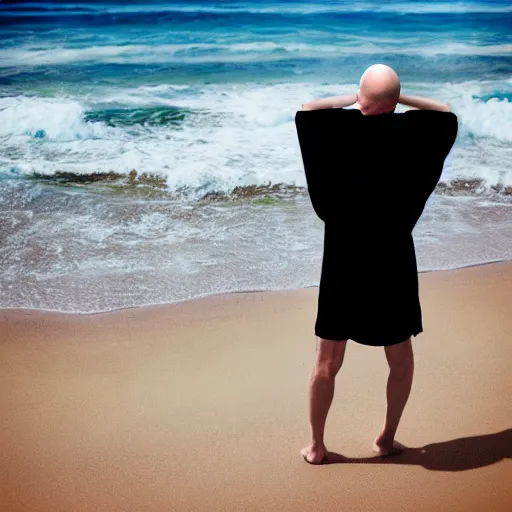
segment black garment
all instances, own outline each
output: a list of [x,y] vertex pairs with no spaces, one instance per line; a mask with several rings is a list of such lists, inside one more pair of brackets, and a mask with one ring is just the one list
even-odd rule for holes
[[366,117],[357,109],[326,109],[296,112],[295,120],[311,202],[316,214],[325,222],[324,249],[315,334],[325,339],[340,340],[350,339],[366,345],[385,346],[399,343],[423,331],[418,288],[417,266],[412,231],[440,177],[445,159],[454,143],[458,128],[457,117],[451,112],[412,110],[400,114],[392,112]]

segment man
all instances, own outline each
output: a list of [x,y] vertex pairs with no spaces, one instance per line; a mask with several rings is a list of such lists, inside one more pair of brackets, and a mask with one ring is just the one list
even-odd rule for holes
[[[309,418],[312,435],[312,442],[301,450],[304,460],[311,464],[323,464],[334,458],[324,444],[324,430],[327,416],[334,394],[335,377],[342,365],[348,338],[365,344],[384,347],[390,370],[386,388],[387,407],[383,428],[373,443],[373,450],[382,457],[399,453],[405,448],[395,441],[395,435],[412,386],[414,363],[411,336],[422,332],[417,283],[417,269],[411,232],[428,196],[439,179],[440,169],[434,181],[430,180],[428,192],[419,199],[407,190],[394,201],[385,202],[379,189],[370,197],[376,201],[381,200],[379,211],[389,212],[386,223],[382,222],[371,236],[373,241],[390,224],[390,231],[380,237],[378,247],[391,246],[389,258],[374,272],[375,258],[366,255],[375,250],[375,242],[370,243],[360,232],[372,226],[371,221],[361,220],[355,229],[349,226],[357,211],[363,211],[360,202],[340,200],[331,193],[327,202],[336,203],[337,221],[328,221],[325,193],[318,190],[325,184],[315,185],[316,175],[320,166],[331,168],[332,153],[320,163],[306,153],[308,143],[315,155],[322,140],[308,141],[306,137],[314,138],[314,128],[306,132],[308,114],[297,112],[298,132],[306,170],[309,174],[308,185],[315,210],[326,225],[323,266],[319,292],[319,308],[315,330],[317,340],[316,357],[309,383]],[[363,164],[375,169],[382,160],[389,161],[397,151],[393,143],[393,134],[385,134],[382,141],[378,129],[385,130],[394,115],[396,130],[409,131],[399,124],[405,117],[412,127],[423,126],[416,113],[394,114],[397,102],[421,110],[451,111],[449,106],[436,100],[400,94],[400,81],[394,69],[382,64],[376,64],[368,68],[362,75],[357,93],[316,100],[303,104],[302,111],[337,109],[354,104],[363,116],[375,116],[369,135],[373,138],[363,145],[364,154],[353,157],[348,168],[360,171]],[[376,326],[354,336],[358,326],[370,321],[371,311],[380,311],[391,300],[396,300],[393,311],[387,310],[373,322]],[[455,118],[455,125],[445,137],[446,142],[436,158],[442,164],[456,134],[456,117],[452,114],[444,114]],[[400,279],[409,284],[398,292],[406,297],[402,300],[387,297],[396,282],[400,286]],[[413,319],[406,326],[402,323],[399,331],[393,331],[393,323],[386,323],[389,315],[393,315],[395,324],[399,323],[401,313]],[[404,220],[400,229],[400,208],[412,210],[417,202],[414,220]],[[354,125],[361,121],[359,113],[348,110],[342,116],[352,116]],[[325,144],[329,148],[343,140],[340,134]],[[353,186],[344,181],[330,187],[338,190]],[[381,175],[385,174],[387,180],[391,179],[385,163]],[[443,125],[445,119],[442,115],[432,123]],[[375,338],[375,333],[383,333],[380,344]],[[329,112],[313,114],[327,119]],[[375,296],[375,303],[368,307],[366,302]],[[385,338],[387,332],[395,332],[394,337]],[[359,274],[358,281],[349,274]],[[349,146],[348,154],[357,149]],[[381,277],[384,272],[393,276]],[[399,273],[407,273],[403,280]],[[345,327],[335,327],[345,322]],[[366,312],[358,312],[366,307]]]
[[340,108],[355,104],[354,107],[358,109],[365,115],[374,115],[394,111],[398,103],[418,109],[445,111],[450,111],[449,105],[432,99],[415,96],[408,96],[400,94],[400,82],[396,73],[391,67],[381,64],[375,64],[366,69],[361,78],[359,90],[355,93],[315,100],[302,105],[302,110],[313,110],[333,108]]

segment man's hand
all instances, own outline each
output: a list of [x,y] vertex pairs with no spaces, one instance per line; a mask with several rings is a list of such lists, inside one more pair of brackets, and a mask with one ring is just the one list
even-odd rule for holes
[[408,96],[401,94],[399,98],[399,103],[418,109],[428,110],[432,110],[448,112],[450,111],[450,105],[441,102],[433,99],[423,97],[415,96]]
[[339,96],[329,97],[311,101],[302,105],[302,110],[314,110],[334,108],[341,108],[356,103],[357,99],[357,93],[352,93]]

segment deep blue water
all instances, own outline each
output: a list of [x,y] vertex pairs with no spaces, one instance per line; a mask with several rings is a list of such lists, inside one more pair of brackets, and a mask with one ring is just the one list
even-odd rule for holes
[[510,1],[489,2],[354,2],[340,1],[308,2],[133,2],[128,6],[113,2],[47,2],[43,3],[7,2],[0,4],[2,85],[73,84],[136,84],[142,79],[158,83],[210,83],[310,79],[330,81],[355,81],[363,68],[380,59],[396,67],[402,79],[432,82],[440,79],[454,81],[509,78],[511,74],[512,12]]

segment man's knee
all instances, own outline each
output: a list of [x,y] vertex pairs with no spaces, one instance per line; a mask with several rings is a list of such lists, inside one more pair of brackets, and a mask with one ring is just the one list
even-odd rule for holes
[[317,354],[314,370],[316,376],[324,378],[334,378],[342,366],[347,340],[340,341],[326,340],[318,337]]
[[411,341],[411,337],[407,340],[398,344],[385,347],[385,352],[390,370],[395,376],[397,378],[406,378],[414,371],[414,358]]
[[316,377],[324,378],[328,378],[330,379],[335,377],[340,369],[342,364],[342,361],[335,359],[327,359],[325,360],[317,361],[314,368],[314,373]]

